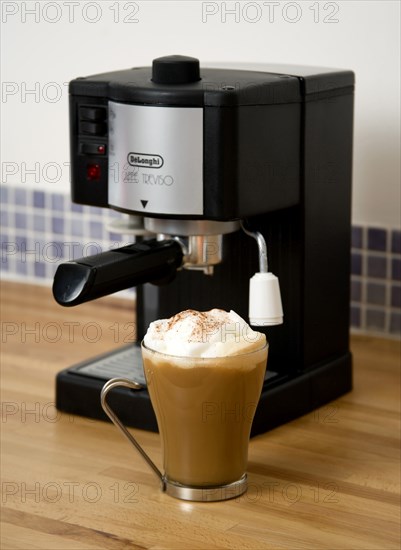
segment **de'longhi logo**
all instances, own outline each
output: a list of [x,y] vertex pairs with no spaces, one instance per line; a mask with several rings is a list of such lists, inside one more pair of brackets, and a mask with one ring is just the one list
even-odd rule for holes
[[157,169],[162,167],[164,163],[163,157],[159,155],[138,153],[134,152],[130,152],[127,157],[128,162],[131,166],[138,167],[156,168]]

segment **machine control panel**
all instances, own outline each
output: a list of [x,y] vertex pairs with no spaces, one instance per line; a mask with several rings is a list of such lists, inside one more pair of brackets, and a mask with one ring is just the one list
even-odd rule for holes
[[300,203],[302,171],[301,158],[302,120],[305,103],[352,93],[354,80],[352,71],[270,65],[253,69],[199,67],[198,59],[184,56],[167,56],[153,60],[152,67],[140,67],[77,78],[70,83],[72,174],[72,200],[82,204],[115,208],[131,213],[156,217],[208,219],[224,221],[250,217],[294,206]]
[[80,98],[71,98],[70,109],[71,149],[73,153],[72,174],[72,197],[75,202],[99,206],[108,206],[108,153],[109,149],[108,138],[108,106],[106,101],[95,97],[84,97]]
[[153,214],[172,215],[203,215],[203,108],[194,108],[130,105],[109,101],[109,173],[108,196],[110,205],[122,209],[139,212],[145,215]]

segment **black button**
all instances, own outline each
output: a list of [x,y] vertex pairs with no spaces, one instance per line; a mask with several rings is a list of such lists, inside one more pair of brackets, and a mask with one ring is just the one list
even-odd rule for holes
[[81,154],[98,155],[104,156],[106,153],[106,145],[103,143],[88,143],[81,142],[79,147],[79,151]]
[[97,122],[105,121],[106,120],[107,112],[105,108],[85,107],[80,107],[80,118],[81,120],[85,120]]
[[195,58],[177,55],[176,55],[157,58],[153,60],[152,71],[152,82],[160,84],[186,84],[198,81],[200,80],[200,73],[199,60]]
[[80,129],[81,133],[100,136],[105,135],[105,134],[107,130],[107,126],[105,123],[85,122],[80,122]]

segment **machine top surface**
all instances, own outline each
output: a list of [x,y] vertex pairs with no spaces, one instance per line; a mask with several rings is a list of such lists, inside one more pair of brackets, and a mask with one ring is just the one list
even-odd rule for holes
[[147,104],[191,106],[214,106],[218,107],[229,106],[283,104],[302,102],[307,94],[326,94],[339,89],[353,87],[354,77],[352,71],[331,69],[314,70],[310,66],[306,72],[301,66],[298,71],[293,67],[267,66],[258,70],[245,70],[233,68],[224,69],[218,68],[199,68],[197,59],[181,56],[168,56],[153,61],[153,67],[141,67],[78,78],[70,82],[70,93],[74,95],[84,95],[102,97],[121,102]]

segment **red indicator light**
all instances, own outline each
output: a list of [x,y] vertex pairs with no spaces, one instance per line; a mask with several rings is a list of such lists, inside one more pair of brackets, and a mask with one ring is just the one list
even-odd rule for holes
[[89,164],[87,167],[87,179],[91,181],[96,181],[100,180],[101,173],[100,166],[97,164]]
[[99,145],[97,149],[98,153],[103,155],[104,153],[105,155],[105,146],[103,145]]

